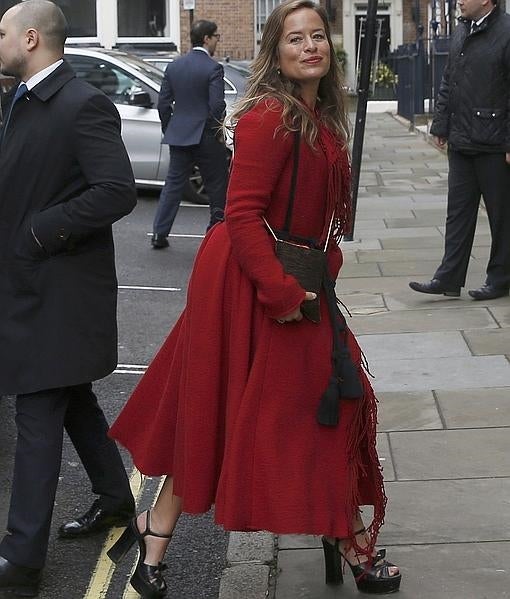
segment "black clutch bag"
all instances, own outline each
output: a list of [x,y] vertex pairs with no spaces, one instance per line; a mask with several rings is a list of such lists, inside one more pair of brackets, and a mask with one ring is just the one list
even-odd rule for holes
[[284,228],[280,231],[274,231],[264,217],[264,220],[269,231],[275,239],[275,252],[283,267],[285,272],[295,277],[302,288],[316,294],[316,299],[301,303],[301,313],[314,323],[320,323],[320,293],[327,270],[326,250],[333,222],[332,217],[327,238],[323,250],[316,247],[312,240],[298,238],[291,235],[290,230],[298,170],[299,156],[300,134],[296,132],[294,142],[294,161],[289,200]]
[[301,311],[305,317],[315,323],[320,322],[320,293],[326,270],[326,255],[324,251],[317,249],[308,247],[291,241],[287,241],[277,238],[275,245],[275,252],[283,267],[285,272],[295,277],[303,288],[316,294],[316,299],[304,301],[301,305]]

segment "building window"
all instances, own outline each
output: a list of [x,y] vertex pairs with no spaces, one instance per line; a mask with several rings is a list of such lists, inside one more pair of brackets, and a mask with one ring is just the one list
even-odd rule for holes
[[257,0],[256,30],[257,44],[260,44],[262,34],[267,18],[272,11],[275,7],[282,3],[282,0]]
[[118,33],[119,37],[161,37],[166,35],[165,31],[167,23],[166,0],[117,0],[118,10]]
[[19,3],[19,0],[0,0],[0,17],[6,11],[10,8]]
[[96,0],[80,0],[80,3],[73,0],[53,0],[62,10],[68,22],[69,28],[69,37],[97,37],[96,7]]
[[[56,4],[60,7],[68,20],[69,28],[69,37],[95,37],[97,34],[96,19],[96,0],[81,0],[78,2],[75,0],[54,0]],[[8,9],[19,3],[19,0],[0,0],[0,16]]]

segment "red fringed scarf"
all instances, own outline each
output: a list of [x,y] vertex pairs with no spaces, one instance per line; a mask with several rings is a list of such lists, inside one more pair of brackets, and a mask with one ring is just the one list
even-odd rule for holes
[[351,179],[351,171],[348,151],[344,144],[343,140],[339,140],[328,128],[321,126],[317,142],[325,154],[328,162],[329,170],[328,187],[326,201],[326,211],[327,217],[321,239],[326,239],[329,228],[331,215],[333,215],[332,237],[339,243],[343,235],[349,232],[352,218]]

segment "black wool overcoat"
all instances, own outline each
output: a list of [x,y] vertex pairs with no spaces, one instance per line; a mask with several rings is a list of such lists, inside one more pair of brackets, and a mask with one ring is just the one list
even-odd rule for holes
[[496,7],[482,23],[477,31],[470,33],[471,21],[461,18],[451,37],[448,63],[444,71],[435,107],[435,113],[430,132],[436,136],[448,139],[449,147],[457,151],[471,153],[493,153],[510,152],[510,16]]
[[0,394],[17,394],[89,382],[105,376],[115,368],[117,359],[117,334],[116,315],[117,285],[111,224],[132,210],[136,202],[136,194],[131,166],[120,136],[120,120],[117,110],[105,95],[76,77],[71,67],[65,61],[54,72],[37,85],[15,104],[0,150]]

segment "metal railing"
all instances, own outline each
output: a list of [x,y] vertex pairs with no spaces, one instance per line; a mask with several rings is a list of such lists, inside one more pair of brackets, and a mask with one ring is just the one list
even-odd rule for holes
[[415,43],[401,45],[389,55],[387,62],[398,77],[397,88],[397,113],[414,124],[415,115],[425,113],[425,100],[429,99],[429,111],[432,111],[448,56],[449,38],[441,38],[437,37],[430,39],[420,39]]

